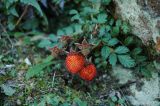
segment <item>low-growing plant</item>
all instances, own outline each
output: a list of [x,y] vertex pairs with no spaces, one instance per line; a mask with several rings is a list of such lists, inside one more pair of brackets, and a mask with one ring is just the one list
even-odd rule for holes
[[[18,50],[23,54],[23,47],[29,48],[31,52],[30,55],[41,54],[39,61],[36,61],[31,55],[32,64],[24,66],[24,63],[19,65],[17,61],[17,67],[24,67],[28,69],[19,69],[17,68],[0,79],[6,79],[0,82],[3,93],[9,96],[16,95],[16,90],[6,84],[8,75],[9,76],[15,77],[15,73],[20,73],[17,71],[25,70],[24,75],[20,77],[26,77],[22,80],[25,85],[23,93],[17,98],[20,100],[26,105],[41,106],[49,105],[56,106],[66,106],[75,105],[79,106],[96,105],[103,106],[103,102],[112,106],[125,106],[125,102],[124,98],[118,98],[114,96],[101,100],[97,95],[98,88],[103,88],[105,82],[103,78],[107,81],[106,75],[112,78],[110,74],[113,67],[119,64],[125,68],[129,68],[133,69],[136,76],[141,77],[151,78],[153,68],[159,68],[156,61],[152,62],[152,59],[146,48],[143,44],[140,39],[131,34],[130,35],[131,28],[127,22],[117,18],[112,10],[112,0],[7,0],[3,1],[0,1],[0,9],[3,11],[0,13],[2,32],[2,37],[8,40],[11,46],[6,46],[6,40],[0,40],[2,48],[12,47],[11,53],[12,57],[9,52],[6,56],[0,55],[0,63],[14,63],[18,56],[13,58],[14,54]],[[104,88],[105,91],[107,87],[109,88],[107,84]],[[23,46],[19,49],[15,46]],[[90,93],[96,95],[94,98]],[[76,93],[72,88],[77,89]],[[2,55],[5,51],[0,51]],[[91,85],[92,81],[95,83]],[[11,43],[17,43],[14,45]],[[69,85],[69,88],[65,87]]]

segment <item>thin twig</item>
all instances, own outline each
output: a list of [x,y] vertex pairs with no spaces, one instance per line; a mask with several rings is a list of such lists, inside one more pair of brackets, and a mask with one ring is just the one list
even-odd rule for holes
[[15,25],[15,27],[19,24],[26,13],[28,9],[29,5],[26,5],[23,12],[18,20]]

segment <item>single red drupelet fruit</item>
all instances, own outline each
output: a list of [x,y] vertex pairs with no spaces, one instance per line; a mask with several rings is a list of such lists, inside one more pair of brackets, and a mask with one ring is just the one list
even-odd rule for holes
[[72,52],[68,54],[65,60],[65,63],[67,70],[74,74],[81,70],[84,66],[85,62],[85,57],[81,54],[76,52]]
[[89,81],[93,79],[96,75],[97,71],[96,73],[96,68],[94,64],[89,64],[83,68],[80,72],[79,74],[82,79]]

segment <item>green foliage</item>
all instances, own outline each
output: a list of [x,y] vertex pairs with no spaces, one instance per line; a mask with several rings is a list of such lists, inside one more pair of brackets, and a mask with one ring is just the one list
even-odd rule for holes
[[79,105],[77,106],[87,106],[87,102],[83,101],[82,102],[79,98],[75,98],[74,101],[75,102]]
[[114,53],[112,53],[109,57],[109,63],[113,66],[115,66],[117,62],[117,55]]
[[43,13],[37,1],[38,0],[20,0],[20,2],[25,4],[30,5],[36,8],[37,9],[41,16],[43,16]]
[[129,36],[124,40],[124,44],[127,46],[130,45],[133,41],[133,37]]
[[115,49],[115,53],[119,54],[123,54],[129,52],[129,49],[127,47],[123,46],[119,46]]
[[82,28],[81,24],[73,24],[69,26],[58,30],[57,33],[58,36],[67,35],[76,35],[82,33]]
[[[97,5],[99,2],[100,1],[92,1],[92,5],[94,5],[92,8],[86,1],[86,6],[79,11],[78,11],[74,9],[70,11],[70,14],[73,15],[71,19],[73,21],[77,23],[82,25],[84,36],[86,32],[88,34],[94,30],[92,26],[94,26],[97,24],[99,25],[99,29],[98,27],[99,33],[93,37],[98,37],[95,40],[96,43],[100,41],[102,41],[104,44],[101,49],[101,55],[103,59],[103,61],[107,60],[108,60],[110,64],[114,66],[117,62],[117,60],[124,66],[128,68],[130,67],[134,67],[135,66],[135,62],[131,57],[129,53],[130,50],[124,45],[121,45],[119,40],[116,36],[120,33],[123,32],[121,33],[127,34],[129,30],[129,28],[126,23],[121,21],[122,20],[118,20],[114,22],[113,18],[108,17],[108,14],[102,12],[97,8],[101,8]],[[125,54],[125,56],[128,60],[124,61],[124,56],[117,56],[120,54]],[[94,6],[98,6],[96,7],[94,9]],[[85,35],[88,37],[90,36]],[[110,23],[110,25],[107,24]],[[101,63],[103,64],[105,62]],[[115,22],[115,26],[114,24]],[[109,60],[108,58],[109,56]],[[79,21],[76,21],[77,20]]]
[[[4,36],[5,40],[0,40],[0,47],[3,45],[0,57],[0,66],[5,66],[5,64],[14,64],[19,65],[14,69],[8,69],[12,72],[8,72],[7,75],[0,77],[0,82],[2,90],[5,94],[11,97],[17,94],[16,100],[9,98],[13,101],[17,101],[19,100],[26,105],[37,106],[53,105],[54,106],[69,106],[73,105],[82,106],[86,106],[103,105],[103,102],[111,106],[115,106],[116,104],[125,105],[125,100],[116,96],[105,99],[99,99],[99,94],[97,97],[97,92],[101,94],[101,87],[103,91],[110,87],[106,83],[108,79],[105,79],[105,75],[109,76],[108,70],[110,70],[118,64],[120,64],[125,67],[135,69],[134,73],[147,78],[152,78],[152,71],[154,67],[158,69],[159,63],[157,62],[151,63],[147,56],[141,41],[138,41],[134,36],[130,35],[130,28],[128,24],[120,19],[116,19],[109,13],[113,12],[107,7],[112,0],[49,0],[45,3],[47,11],[41,5],[43,0],[4,0],[0,6],[2,10],[1,15],[5,17],[2,23],[8,32],[8,35],[2,33],[2,39]],[[87,60],[91,59],[93,64],[95,64],[98,73],[96,79],[92,85],[89,84],[85,85],[82,80],[78,79],[77,77],[71,78],[71,75],[67,73],[64,67],[64,60],[66,55],[64,51],[69,51],[70,48],[74,48],[75,50],[80,51],[76,44],[81,42],[85,38],[91,46],[89,48],[90,54],[86,56]],[[21,95],[15,93],[17,89],[18,92],[22,90],[20,87],[16,89],[3,83],[7,82],[9,78],[14,78],[18,81],[22,82],[25,86]],[[49,50],[56,46],[63,51],[59,57],[53,59],[53,56],[48,56]],[[11,48],[7,41],[13,39],[14,44],[16,41],[16,47],[12,48],[14,50],[8,51],[15,54],[5,55],[8,54],[6,48]],[[31,66],[23,62],[19,64],[25,57],[29,57],[31,61],[34,61]],[[64,43],[61,39],[63,36],[67,36],[71,39]],[[20,20],[20,18],[27,6],[30,7],[25,14]],[[44,60],[37,56],[39,56],[39,54],[43,55]],[[20,72],[24,73],[19,77],[18,78]],[[17,48],[17,46],[22,46],[22,48]],[[16,59],[21,55],[22,55],[20,59]],[[30,96],[33,97],[27,101]],[[72,90],[76,88],[76,91]],[[29,51],[26,50],[27,47]],[[67,88],[69,86],[72,88]],[[30,51],[34,50],[34,52]]]
[[98,14],[97,18],[96,23],[103,24],[107,21],[107,15],[104,13],[100,13],[102,14]]
[[54,63],[52,61],[53,57],[52,56],[48,56],[47,58],[42,61],[42,63],[38,64],[37,64],[29,69],[26,74],[26,79],[28,79],[39,74],[40,74],[40,71],[41,73],[44,69],[45,68],[51,65],[52,64]]
[[[75,91],[70,92],[72,91],[70,91],[66,91],[65,96],[67,97],[65,100],[64,97],[61,95],[60,97],[59,95],[55,93],[56,94],[51,94],[53,93],[43,95],[40,97],[40,101],[38,103],[36,99],[35,98],[34,103],[29,104],[32,106],[36,105],[41,106],[51,105],[54,106],[71,106],[73,104],[80,106],[88,106],[86,101],[81,100],[80,98],[75,95],[77,94],[71,93],[74,92]],[[67,92],[69,93],[69,95],[67,94]],[[71,96],[69,97],[66,96],[68,95],[69,96]],[[72,95],[73,97],[72,99],[71,97]]]
[[50,40],[46,39],[45,39],[41,40],[41,41],[38,45],[38,47],[43,48],[44,48],[47,47],[45,48],[53,46]]
[[117,38],[113,38],[109,40],[108,43],[109,46],[116,46],[114,45],[118,44],[118,42],[119,42]]
[[58,96],[53,95],[51,94],[47,94],[49,95],[44,95],[41,100],[41,102],[36,105],[43,106],[47,105],[46,104],[55,106],[59,106],[57,105],[61,102],[61,98]]
[[122,30],[126,35],[130,30],[126,22],[123,22],[122,27],[121,25]]
[[107,5],[112,1],[110,0],[102,0],[102,4],[103,2],[106,6]]
[[118,55],[118,59],[120,63],[126,67],[130,68],[135,66],[135,61],[128,55]]
[[[102,66],[102,64],[110,62],[109,63],[113,66],[115,66],[118,62],[124,66],[125,67],[130,68],[136,66],[137,62],[143,61],[145,58],[142,56],[134,56],[133,54],[137,55],[135,49],[131,52],[127,46],[133,43],[133,37],[127,36],[125,40],[124,41],[120,39],[119,39],[118,35],[123,34],[125,34],[124,35],[129,33],[130,29],[127,23],[119,19],[115,20],[112,16],[108,16],[108,12],[104,11],[106,5],[107,5],[112,1],[110,0],[101,0],[97,1],[93,0],[88,1],[84,1],[81,3],[77,1],[77,2],[74,3],[80,3],[80,7],[78,8],[71,8],[66,12],[71,16],[70,19],[70,24],[66,25],[64,25],[56,30],[56,34],[52,34],[54,36],[43,39],[39,42],[38,47],[43,48],[47,48],[45,49],[51,48],[57,45],[60,45],[60,48],[63,48],[62,44],[60,44],[58,40],[54,41],[53,40],[53,39],[64,35],[68,35],[73,37],[77,36],[76,37],[73,42],[76,42],[83,37],[86,37],[88,41],[89,39],[90,41],[91,35],[94,40],[91,40],[91,43],[96,44],[97,46],[101,43],[103,44],[101,50],[101,55],[96,58],[104,58],[102,59],[103,61],[97,66]],[[25,4],[34,6],[39,12],[42,16],[42,11],[39,6],[39,5],[36,0],[32,1],[27,1],[21,0],[20,2]],[[59,0],[54,0],[51,2],[61,5],[62,2]],[[26,44],[30,44],[30,38],[25,37],[24,42],[25,40]],[[24,24],[23,26],[24,28],[30,30],[27,28],[33,27],[33,25],[28,26],[28,24]],[[10,5],[17,2],[19,1],[14,1],[10,2],[8,1]],[[39,23],[35,23],[37,24],[33,24],[36,25],[33,29],[37,28]],[[37,21],[35,20],[32,22],[25,22],[28,23],[32,23]],[[93,35],[92,32],[93,32],[96,31],[97,33]],[[98,26],[97,29],[93,29],[97,26]],[[69,46],[74,46],[72,41],[72,45]],[[16,12],[14,12],[14,15],[16,15]],[[127,60],[123,59],[125,58],[129,60]]]
[[151,78],[152,76],[152,75],[151,71],[146,68],[141,68],[140,71],[144,77],[145,76],[147,78]]
[[101,49],[101,54],[104,59],[107,59],[111,52],[109,47],[105,46]]
[[7,9],[11,9],[8,11],[10,11],[12,15],[18,16],[17,10],[16,10],[14,6],[12,8],[12,5],[14,5],[14,3],[19,3],[17,2],[23,3],[27,5],[30,5],[36,8],[41,15],[43,15],[43,13],[37,1],[38,0],[19,0],[21,1],[17,0],[5,0],[4,2]]
[[[108,47],[109,46],[104,46],[101,50],[101,54],[104,59],[107,59],[109,56],[109,63],[113,66],[115,66],[117,62],[117,56],[119,61],[124,67],[125,67],[129,68],[134,67],[136,63],[135,63],[134,59],[133,59],[127,54],[129,51],[129,49],[127,47],[123,46],[118,46],[114,51],[113,49]],[[115,44],[114,42],[113,44]]]

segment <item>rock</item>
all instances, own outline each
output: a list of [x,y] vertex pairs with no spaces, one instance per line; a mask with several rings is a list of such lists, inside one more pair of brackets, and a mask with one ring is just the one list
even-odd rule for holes
[[[119,81],[118,83],[123,85],[127,84],[128,81],[135,81],[138,83],[134,83],[130,85],[127,88],[129,91],[131,95],[127,95],[126,97],[130,102],[133,106],[160,106],[160,102],[158,100],[156,101],[160,96],[160,78],[158,74],[159,73],[153,73],[152,75],[153,77],[149,80],[148,80],[145,78],[140,79],[136,79],[133,73],[132,72],[136,70],[132,70],[121,67],[123,66],[118,65],[114,67],[113,66],[113,71],[112,75],[118,79]],[[140,81],[140,85],[139,83]],[[142,83],[144,84],[141,84]]]
[[156,43],[156,39],[159,35],[160,38],[160,0],[113,0],[116,5],[116,11],[115,11],[118,16],[119,16],[125,21],[129,22],[132,28],[131,29],[132,31],[130,32],[137,36],[142,40],[144,44],[145,44],[149,43],[147,42],[153,39]]
[[153,78],[148,81],[145,79],[143,79],[144,84],[141,89],[141,91],[138,91],[136,88],[136,84],[135,84],[131,86],[130,87],[131,93],[134,95],[130,96],[127,97],[131,103],[132,104],[135,106],[160,106],[160,102],[157,100],[155,99],[159,98],[160,94],[160,78],[158,77],[158,73],[154,73],[153,76]]
[[125,84],[129,81],[131,81],[135,80],[135,78],[133,74],[132,75],[132,70],[121,67],[123,66],[118,65],[114,67],[113,68],[113,76],[114,76],[119,80],[119,84]]

